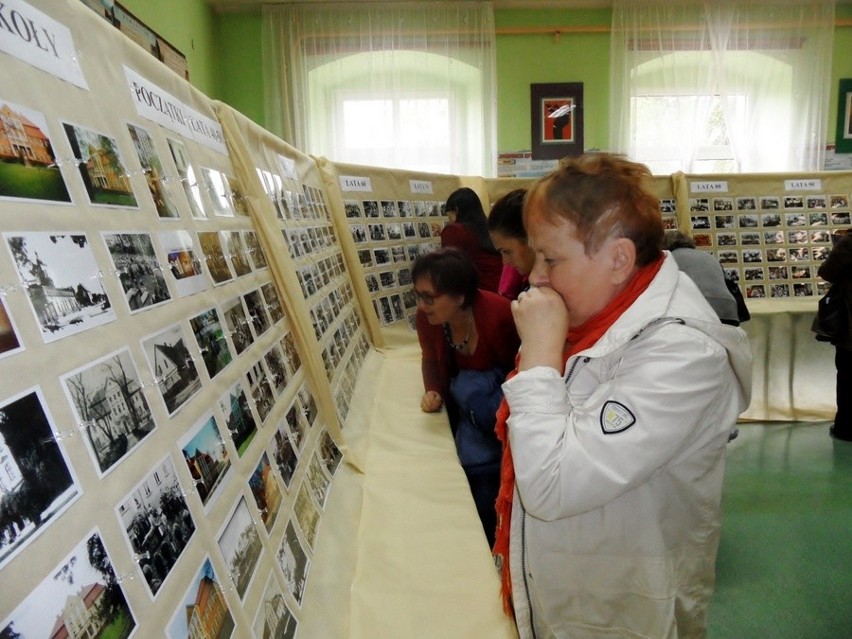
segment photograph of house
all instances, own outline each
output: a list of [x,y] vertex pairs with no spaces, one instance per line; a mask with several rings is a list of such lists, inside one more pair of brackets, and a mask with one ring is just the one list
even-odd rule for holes
[[82,127],[67,123],[62,123],[73,153],[78,165],[78,169],[91,203],[95,205],[130,207],[139,207],[125,165],[120,154],[117,140],[107,135]]
[[235,628],[235,624],[219,581],[216,576],[212,563],[208,557],[203,562],[200,569],[188,588],[167,629],[169,639],[229,639]]
[[182,440],[181,450],[194,484],[195,489],[205,507],[209,506],[223,484],[226,475],[231,466],[230,460],[218,426],[212,413],[206,413],[188,432]]
[[248,481],[249,486],[267,532],[271,531],[279,511],[282,501],[282,495],[281,490],[273,475],[268,455],[264,452],[259,462]]
[[219,399],[219,406],[225,421],[225,425],[231,436],[235,447],[240,457],[244,454],[257,432],[257,423],[249,405],[242,383],[238,381]]
[[147,233],[104,233],[103,237],[115,267],[115,271],[123,290],[126,303],[132,313],[154,307],[170,300],[171,296],[168,290],[160,263],[155,251],[151,235]]
[[285,531],[277,552],[278,564],[282,572],[284,583],[288,591],[300,607],[301,605],[308,572],[310,568],[310,559],[306,554],[299,539],[292,521],[288,521]]
[[141,165],[144,172],[147,184],[159,217],[165,219],[174,219],[179,218],[179,213],[165,179],[166,174],[150,133],[142,127],[128,123],[128,130]]
[[16,638],[41,637],[54,639],[91,638],[108,638],[123,639],[131,636],[136,626],[136,621],[126,599],[98,530],[94,529],[72,551],[29,595],[0,625],[0,637]]
[[280,585],[273,571],[268,579],[253,626],[254,634],[257,639],[294,639],[298,626],[298,621],[290,610]]
[[0,99],[0,198],[9,198],[70,203],[71,199],[50,141],[46,121],[42,113],[28,108],[10,103]]
[[184,144],[178,140],[172,138],[168,138],[168,144],[173,159],[190,208],[193,219],[207,219],[207,215],[201,194],[201,190],[196,175],[195,170],[190,162],[188,153]]
[[195,248],[191,234],[187,231],[179,230],[177,231],[164,231],[160,233],[160,242],[163,248],[168,264],[168,271],[172,278],[172,282],[179,298],[208,289],[208,281],[203,272],[201,261]]
[[142,340],[142,346],[148,361],[149,366],[170,416],[178,410],[201,389],[201,381],[193,359],[187,348],[181,324],[175,324],[152,336]]
[[263,548],[262,542],[244,497],[241,496],[234,506],[225,526],[218,537],[218,543],[229,572],[230,577],[241,599],[243,598],[254,575],[256,566]]

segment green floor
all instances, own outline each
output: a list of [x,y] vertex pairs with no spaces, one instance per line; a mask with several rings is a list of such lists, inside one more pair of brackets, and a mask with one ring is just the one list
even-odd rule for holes
[[739,437],[729,444],[727,472],[723,506],[723,534],[717,562],[717,589],[710,610],[709,639],[847,639],[852,637],[852,444],[833,440],[828,435],[829,422],[812,423],[741,423]]

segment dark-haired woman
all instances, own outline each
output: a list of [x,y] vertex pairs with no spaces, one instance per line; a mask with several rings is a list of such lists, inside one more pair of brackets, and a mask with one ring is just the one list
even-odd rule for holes
[[446,405],[454,435],[458,456],[467,478],[490,547],[493,543],[496,524],[495,500],[499,489],[501,448],[494,432],[496,412],[502,398],[501,386],[507,372],[512,369],[519,344],[519,339],[512,316],[509,300],[495,293],[478,289],[478,274],[470,259],[458,249],[444,248],[420,256],[413,265],[412,276],[417,303],[416,326],[422,354],[422,372],[425,391],[421,401],[422,411],[436,412]]
[[486,217],[481,201],[475,191],[467,187],[462,187],[451,193],[446,202],[445,209],[449,222],[441,232],[441,247],[455,247],[467,254],[472,261],[479,275],[479,288],[489,291],[497,292],[503,268],[501,257],[493,245],[488,233]]
[[535,262],[535,253],[529,246],[523,222],[523,205],[526,189],[521,188],[508,192],[494,203],[487,221],[488,231],[493,244],[502,257],[504,268],[498,291],[502,295],[512,300],[516,299],[519,293],[529,287],[528,278]]

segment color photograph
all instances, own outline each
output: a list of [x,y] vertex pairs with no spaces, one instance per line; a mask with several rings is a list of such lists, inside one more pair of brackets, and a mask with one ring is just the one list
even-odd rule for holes
[[188,401],[201,390],[201,382],[194,361],[187,348],[183,332],[179,324],[175,324],[160,332],[142,340],[142,347],[148,361],[151,373],[156,383],[170,416],[176,412]]
[[140,571],[151,595],[155,597],[180,557],[195,531],[195,525],[184,497],[184,492],[179,483],[171,458],[167,455],[150,471],[148,475],[131,490],[117,507],[116,512]]
[[200,232],[198,234],[201,249],[209,272],[215,284],[219,284],[234,279],[225,257],[219,233],[214,231]]
[[159,234],[161,244],[169,266],[168,270],[178,297],[183,297],[200,292],[208,288],[208,281],[203,271],[200,259],[194,245],[191,234],[183,229],[176,231],[164,231]]
[[228,639],[233,634],[235,623],[227,604],[221,584],[217,578],[209,556],[202,564],[177,608],[167,629],[168,639]]
[[73,153],[78,162],[78,168],[90,201],[94,205],[126,207],[139,207],[136,199],[126,166],[120,155],[117,140],[102,133],[68,123],[62,123]]
[[257,433],[257,424],[247,400],[246,395],[241,382],[237,381],[219,400],[219,406],[225,421],[225,426],[230,434],[239,456],[242,457]]
[[70,203],[71,199],[51,143],[45,118],[41,112],[0,100],[0,184],[0,198],[65,203]]
[[281,490],[273,475],[271,463],[267,454],[263,453],[259,462],[248,481],[249,487],[267,532],[271,531],[278,515],[282,501],[282,495]]
[[75,413],[90,455],[101,478],[133,452],[154,429],[156,425],[143,391],[143,386],[129,350],[124,348],[61,377],[69,401]]
[[243,599],[255,573],[255,569],[263,548],[262,541],[254,522],[244,497],[240,496],[233,508],[225,526],[218,536],[218,544],[221,551],[231,579],[241,600]]
[[224,336],[224,332],[215,306],[190,319],[190,325],[192,329],[207,372],[211,379],[224,369],[233,359],[230,349]]
[[0,569],[59,517],[81,493],[72,469],[58,441],[55,426],[46,409],[40,389],[35,388],[0,402]]
[[294,513],[299,527],[307,543],[308,547],[312,550],[315,548],[316,538],[320,521],[320,514],[318,508],[311,498],[310,493],[310,489],[307,479],[303,479],[297,493],[294,508]]
[[229,456],[213,413],[208,412],[180,439],[181,450],[194,484],[195,489],[206,511],[220,493],[227,473],[231,466]]
[[167,183],[164,169],[150,133],[145,129],[136,125],[128,123],[128,130],[141,165],[145,175],[146,182],[160,219],[179,219],[179,212],[173,200]]
[[116,317],[101,280],[101,267],[97,263],[86,234],[55,234],[44,232],[33,232],[24,234],[4,234],[21,281],[25,287],[32,310],[40,326],[44,341],[49,343],[113,321]]
[[131,314],[161,305],[171,299],[159,260],[155,252],[151,236],[146,233],[104,233],[103,237],[115,267],[115,271],[124,293],[124,298],[130,310]]
[[123,639],[132,636],[136,627],[136,622],[99,533],[96,528],[77,545],[0,625],[0,637],[11,639],[37,637],[56,639],[77,637],[82,638]]
[[0,295],[0,359],[21,351],[23,350],[23,346],[18,334],[17,329],[13,320],[7,309],[5,299]]

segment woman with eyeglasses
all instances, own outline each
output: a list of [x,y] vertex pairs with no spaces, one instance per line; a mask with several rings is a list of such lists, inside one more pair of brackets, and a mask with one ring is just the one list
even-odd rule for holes
[[456,248],[444,248],[419,256],[412,267],[412,279],[417,300],[416,326],[422,354],[422,372],[425,392],[421,400],[421,410],[434,413],[446,406],[460,461],[465,471],[489,544],[493,544],[496,521],[494,505],[499,487],[501,447],[495,436],[496,411],[502,398],[501,384],[513,366],[519,343],[508,299],[495,293],[479,289],[477,271],[470,258]]
[[479,275],[479,288],[497,293],[503,269],[502,258],[492,243],[488,232],[486,217],[480,198],[471,188],[463,187],[451,193],[445,204],[445,212],[448,218],[448,223],[441,232],[441,247],[455,247],[467,254],[471,259]]

